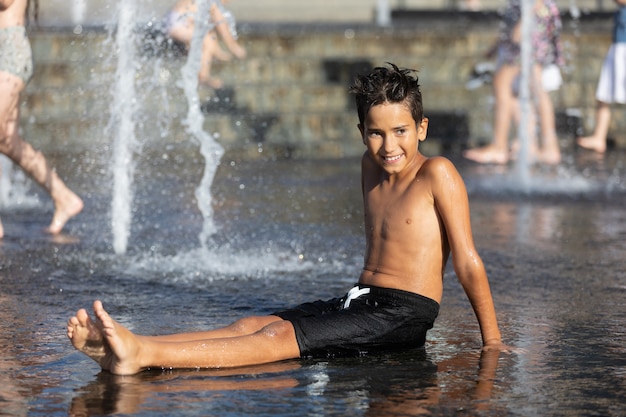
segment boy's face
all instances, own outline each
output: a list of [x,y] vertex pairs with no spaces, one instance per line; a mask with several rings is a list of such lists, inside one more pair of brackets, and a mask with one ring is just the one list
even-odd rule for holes
[[414,120],[410,111],[404,103],[384,103],[371,107],[366,115],[363,124],[359,126],[363,140],[372,158],[386,171],[390,174],[396,174],[402,172],[408,165],[412,163],[419,154],[418,143],[426,138],[428,119],[424,117],[419,124]]

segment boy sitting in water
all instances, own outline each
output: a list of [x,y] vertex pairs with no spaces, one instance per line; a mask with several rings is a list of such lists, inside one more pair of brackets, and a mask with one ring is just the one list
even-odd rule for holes
[[83,308],[68,320],[67,333],[74,347],[95,360],[104,369],[116,374],[133,374],[148,368],[236,367],[303,357],[420,347],[424,345],[427,330],[431,328],[438,313],[443,290],[443,273],[451,252],[455,271],[474,309],[482,335],[483,349],[508,349],[502,343],[486,272],[474,245],[471,231],[468,199],[464,183],[452,163],[443,157],[426,158],[418,150],[418,143],[426,139],[428,119],[423,116],[422,99],[417,77],[413,71],[392,66],[375,68],[370,74],[358,77],[351,89],[356,96],[360,133],[367,149],[362,158],[362,184],[366,238],[364,266],[357,284],[342,298],[304,304],[292,309],[265,316],[243,318],[224,328],[206,331],[158,336],[142,336],[134,334],[111,318],[98,300],[94,302],[95,322]]

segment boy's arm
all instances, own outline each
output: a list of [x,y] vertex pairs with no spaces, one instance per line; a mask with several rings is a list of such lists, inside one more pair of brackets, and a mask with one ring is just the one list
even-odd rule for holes
[[444,158],[433,158],[432,178],[434,203],[442,219],[449,242],[454,268],[459,280],[462,285],[476,315],[481,332],[484,349],[506,349],[502,342],[491,292],[484,265],[474,245],[470,221],[468,197],[464,183],[460,175],[451,162]]

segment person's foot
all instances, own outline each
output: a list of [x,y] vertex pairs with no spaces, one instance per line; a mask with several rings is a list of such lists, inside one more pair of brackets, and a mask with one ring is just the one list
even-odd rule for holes
[[111,353],[108,345],[105,341],[103,337],[101,325],[95,323],[91,319],[85,309],[79,309],[75,316],[70,318],[67,324],[67,335],[74,347],[101,365],[104,370],[104,365],[101,363],[105,357]]
[[483,164],[504,164],[508,163],[509,157],[508,152],[496,149],[492,146],[486,146],[484,147],[466,150],[463,153],[463,157],[472,161]]
[[605,138],[599,138],[592,136],[588,136],[586,137],[581,137],[577,138],[577,143],[580,147],[600,153],[605,153],[607,144]]
[[554,165],[558,165],[561,161],[561,154],[559,150],[552,150],[554,151],[544,150],[546,151],[541,151],[538,156],[538,161],[545,164]]
[[2,239],[4,235],[4,231],[3,226],[1,220],[0,223],[0,239]]
[[199,83],[214,89],[219,89],[223,88],[223,84],[222,80],[219,79],[214,77],[200,77],[199,79]]
[[[536,145],[533,143],[529,143],[526,148],[527,155],[526,156],[526,162],[533,163],[539,159],[538,151]],[[521,144],[516,137],[512,142],[510,154],[510,160],[517,161],[522,148]]]
[[55,235],[60,233],[67,222],[73,217],[80,213],[84,206],[82,199],[72,192],[67,198],[63,200],[55,201],[55,211],[51,222],[45,232]]
[[137,361],[140,356],[140,346],[139,342],[134,334],[111,318],[104,309],[100,301],[95,301],[93,307],[97,322],[92,321],[84,309],[79,310],[76,315],[68,320],[67,335],[74,347],[98,363],[102,369],[118,375],[128,375],[140,372],[142,368]]

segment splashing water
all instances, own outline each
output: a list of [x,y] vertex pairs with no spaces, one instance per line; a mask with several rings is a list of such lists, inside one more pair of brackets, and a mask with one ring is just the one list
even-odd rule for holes
[[[125,254],[130,233],[132,212],[134,164],[132,155],[139,151],[140,144],[137,139],[135,130],[138,116],[138,101],[135,84],[138,55],[136,48],[136,36],[134,32],[134,18],[137,12],[136,3],[120,0],[118,4],[118,19],[115,40],[115,48],[117,52],[117,67],[112,95],[110,129],[114,138],[112,170],[113,178],[112,224],[113,234],[113,247],[116,254]],[[205,164],[202,180],[195,193],[198,206],[203,218],[203,226],[199,238],[202,248],[206,248],[209,237],[215,233],[217,229],[213,220],[211,185],[224,151],[213,135],[206,132],[203,128],[204,122],[198,94],[198,75],[200,68],[203,38],[210,28],[207,19],[198,16],[209,16],[209,10],[214,1],[201,0],[196,3],[198,7],[194,33],[191,43],[187,60],[182,69],[182,84],[188,103],[188,114],[184,121],[186,132],[198,142]]]
[[530,141],[533,136],[528,129],[535,129],[529,123],[531,119],[530,77],[532,63],[531,38],[534,25],[533,0],[522,0],[521,5],[521,64],[519,93],[520,109],[520,119],[518,133],[520,148],[518,158],[517,171],[519,184],[523,191],[528,191],[530,184],[530,159],[529,155],[530,145]]
[[13,170],[13,164],[8,157],[0,154],[0,208],[6,209],[16,207],[36,207],[40,202],[36,195],[28,195],[30,181],[21,170]]
[[132,156],[137,147],[137,141],[135,135],[136,98],[134,82],[135,76],[135,47],[133,27],[136,13],[135,2],[120,0],[118,4],[118,21],[116,37],[116,48],[118,55],[118,60],[111,106],[111,116],[109,127],[113,132],[114,139],[113,150],[113,190],[112,211],[113,247],[116,254],[122,254],[126,253],[131,221],[132,183],[134,168]]
[[214,136],[208,133],[203,129],[204,117],[201,112],[200,101],[198,94],[198,75],[200,68],[203,38],[210,28],[207,19],[202,17],[209,15],[210,8],[215,0],[198,0],[196,16],[194,20],[195,24],[194,31],[186,64],[182,67],[183,86],[188,102],[188,113],[184,122],[187,128],[187,132],[195,138],[200,145],[200,151],[205,160],[205,166],[203,176],[200,184],[197,188],[195,194],[198,206],[203,218],[203,226],[199,236],[201,246],[206,249],[209,237],[217,231],[213,218],[212,200],[210,188],[224,151],[223,147],[215,140]]

